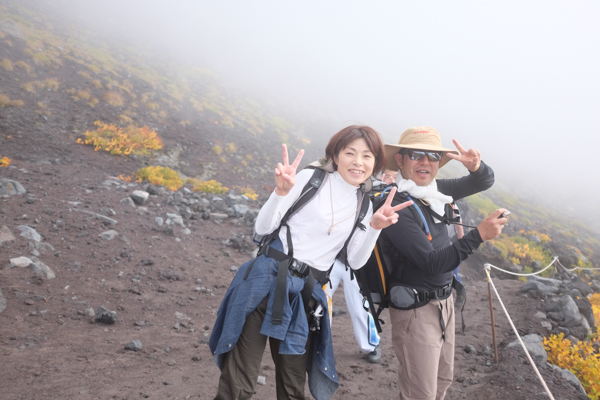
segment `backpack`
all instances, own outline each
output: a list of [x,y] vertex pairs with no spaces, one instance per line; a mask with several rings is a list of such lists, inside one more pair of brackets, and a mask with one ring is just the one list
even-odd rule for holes
[[[269,252],[275,254],[274,258],[280,262],[276,285],[273,309],[273,324],[280,324],[283,310],[285,286],[287,274],[286,267],[282,261],[286,259],[293,260],[293,245],[287,220],[305,206],[320,190],[325,179],[329,179],[327,174],[334,171],[331,161],[327,163],[322,159],[308,165],[306,169],[314,169],[313,174],[302,190],[299,197],[283,216],[278,228],[268,235],[254,235],[253,241],[259,245],[258,257],[262,254],[274,240],[278,238],[281,226],[288,227],[287,232],[288,255],[273,249]],[[361,186],[361,190],[357,194],[357,202],[361,202],[359,211],[356,215],[353,227],[339,254],[346,254],[349,242],[357,228],[366,229],[362,222],[368,210],[370,201],[368,195],[360,196],[360,192],[367,193],[371,190],[370,178]],[[314,287],[315,280],[311,268],[308,268],[308,278],[301,292],[305,311],[309,314],[309,303]],[[254,262],[249,266],[244,278],[246,280]],[[328,280],[331,268],[325,275],[324,280]]]
[[[373,317],[378,333],[382,332],[381,324],[385,322],[379,317],[383,310],[389,307],[389,286],[392,264],[386,252],[382,251],[379,238],[371,255],[365,265],[361,269],[351,271],[356,278],[364,298],[369,305],[365,304],[365,309],[370,312]],[[386,201],[392,186],[375,187],[371,198],[373,205],[373,212],[377,211]],[[407,208],[412,212],[414,218],[429,240],[433,240],[426,220],[420,207],[413,201],[413,205]],[[466,298],[466,289],[454,278],[452,285],[457,293],[456,305],[461,309],[461,316]],[[410,196],[407,192],[396,192],[394,200],[401,202],[413,200]],[[434,213],[434,217],[447,224],[456,223],[454,219],[440,216]],[[431,213],[431,209],[425,205],[426,210]],[[464,333],[465,326],[463,318],[462,327]],[[378,308],[374,309],[376,304]],[[396,265],[396,269],[400,267]]]

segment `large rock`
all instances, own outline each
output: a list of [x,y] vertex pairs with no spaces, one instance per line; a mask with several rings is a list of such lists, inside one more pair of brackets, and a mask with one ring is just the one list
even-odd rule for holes
[[0,179],[0,195],[11,195],[22,194],[26,193],[26,189],[18,182],[13,180],[7,179]]
[[554,369],[554,374],[567,381],[571,383],[578,389],[580,393],[586,395],[586,391],[580,381],[570,370],[561,368],[552,364],[552,368]]
[[29,268],[35,272],[35,273],[48,279],[54,279],[56,276],[54,272],[46,265],[40,261],[40,260],[34,257],[32,257],[32,262],[29,266]]
[[0,245],[5,242],[8,242],[16,240],[15,236],[14,236],[10,230],[6,225],[2,225],[1,227],[0,225]]
[[[547,361],[548,356],[546,351],[543,346],[543,341],[542,337],[536,334],[531,334],[522,337],[523,342],[527,350],[536,364],[539,366],[545,365]],[[516,347],[521,348],[521,343],[517,340],[513,341],[506,348],[511,348]]]
[[526,293],[533,290],[536,290],[545,295],[551,294],[558,293],[559,289],[553,286],[549,286],[541,282],[537,281],[529,281],[524,284],[521,288],[521,293]]
[[21,232],[20,236],[24,237],[27,239],[33,240],[37,242],[41,242],[41,235],[34,229],[28,226],[24,225],[21,225],[16,228]]
[[147,200],[149,196],[149,193],[144,191],[138,190],[134,190],[130,195],[134,202],[140,205],[143,205]]
[[10,260],[11,267],[28,268],[27,267],[32,264],[32,260],[30,258],[24,257],[16,257],[18,258],[14,258],[10,259]]
[[97,312],[96,321],[101,323],[108,324],[112,324],[116,323],[118,319],[117,314],[115,311],[111,311],[102,306],[98,306]]

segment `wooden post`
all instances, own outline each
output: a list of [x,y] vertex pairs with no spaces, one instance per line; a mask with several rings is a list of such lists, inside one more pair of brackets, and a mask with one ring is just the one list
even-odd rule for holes
[[495,329],[495,325],[493,308],[493,304],[492,293],[491,284],[489,276],[488,277],[488,289],[490,308],[491,318],[492,332],[493,336],[493,340],[495,359],[496,364],[500,363],[499,362],[497,345]]

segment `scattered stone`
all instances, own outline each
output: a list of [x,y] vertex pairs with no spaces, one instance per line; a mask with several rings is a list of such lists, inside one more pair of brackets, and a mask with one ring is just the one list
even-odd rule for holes
[[38,253],[33,255],[39,256],[39,253],[47,253],[45,252],[55,251],[55,249],[51,244],[47,243],[33,241],[33,242],[29,241],[31,242],[28,242],[28,249],[33,253]]
[[11,267],[14,267],[25,268],[32,264],[32,260],[26,257],[17,257],[19,258],[14,258],[10,259],[10,261]]
[[107,217],[103,215],[88,211],[75,208],[71,210],[84,213],[90,215],[92,215],[94,218],[99,219],[108,224],[115,225],[118,221],[115,220],[111,218]]
[[2,293],[2,291],[0,288],[0,313],[6,309],[7,305],[6,299],[4,297]]
[[[522,337],[523,342],[526,348],[537,365],[544,365],[547,361],[548,356],[546,351],[543,346],[542,337],[536,334],[531,334]],[[520,342],[517,339],[508,345],[506,349],[516,347],[522,349]]]
[[163,226],[164,221],[162,217],[157,217],[156,216],[155,221],[159,227]]
[[52,279],[57,278],[55,274],[48,266],[43,263],[38,259],[34,257],[32,257],[32,262],[28,267],[35,272],[35,273],[48,279]]
[[186,320],[192,320],[186,314],[179,312],[175,312],[175,314],[174,314],[177,319]]
[[552,368],[554,369],[554,374],[571,383],[584,395],[587,395],[584,388],[580,381],[570,370],[561,368],[552,364]]
[[181,232],[185,235],[189,235],[191,234],[191,230],[188,228],[186,228]]
[[[13,195],[22,194],[26,193],[26,189],[18,182],[13,180],[7,179],[0,179],[0,196],[5,195]],[[5,22],[7,21],[2,21]]]
[[181,228],[185,228],[185,227],[182,216],[172,213],[168,213],[166,214],[167,218],[166,223],[168,225],[177,225],[183,227]]
[[476,353],[476,350],[474,346],[470,345],[466,345],[464,348],[465,353],[474,354]]
[[263,386],[267,385],[266,384],[266,377],[261,375],[259,375],[257,379],[257,384]]
[[98,236],[103,239],[108,241],[114,239],[118,234],[119,233],[113,230],[110,230],[100,233]]
[[232,266],[228,269],[232,272],[237,272],[239,268],[237,267],[239,266],[234,266],[236,265]]
[[5,242],[8,242],[16,240],[15,236],[14,236],[10,230],[6,225],[2,225],[1,227],[0,225],[0,245]]
[[142,349],[142,345],[141,341],[137,340],[135,340],[133,341],[128,343],[124,346],[125,350],[138,351]]
[[221,223],[223,220],[228,218],[228,216],[227,214],[219,213],[210,213],[210,218],[213,222],[217,223]]
[[84,315],[88,317],[95,317],[96,314],[95,313],[94,309],[90,307],[91,308],[86,308],[84,311]]
[[147,200],[149,196],[149,193],[144,191],[138,190],[134,190],[130,195],[131,199],[136,203],[140,205],[143,205]]
[[131,197],[127,197],[120,200],[119,203],[130,207],[135,207],[135,203],[132,199]]
[[343,315],[347,313],[345,309],[341,307],[334,307],[332,311],[332,317],[335,317]]
[[21,225],[17,227],[21,232],[20,236],[27,238],[25,239],[33,240],[37,242],[41,242],[41,235],[34,229],[28,226],[24,225]]
[[146,326],[146,322],[144,321],[136,321],[134,324],[139,327],[143,327]]
[[115,311],[111,311],[107,309],[102,306],[98,306],[96,321],[102,323],[111,325],[117,322],[117,314]]
[[184,279],[183,275],[180,271],[170,270],[161,270],[160,273],[160,277],[164,279],[175,281],[180,281]]

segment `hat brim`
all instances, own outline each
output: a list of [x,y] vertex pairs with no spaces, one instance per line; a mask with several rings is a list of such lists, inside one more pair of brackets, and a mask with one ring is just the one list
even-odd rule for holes
[[386,160],[385,168],[391,170],[398,171],[399,168],[395,159],[395,154],[399,152],[402,148],[423,150],[430,151],[439,151],[443,152],[443,156],[439,163],[439,168],[443,167],[447,163],[452,159],[446,155],[447,153],[451,153],[459,155],[458,151],[451,149],[444,148],[439,146],[426,145],[422,144],[418,145],[407,145],[389,144],[385,144],[384,149]]

